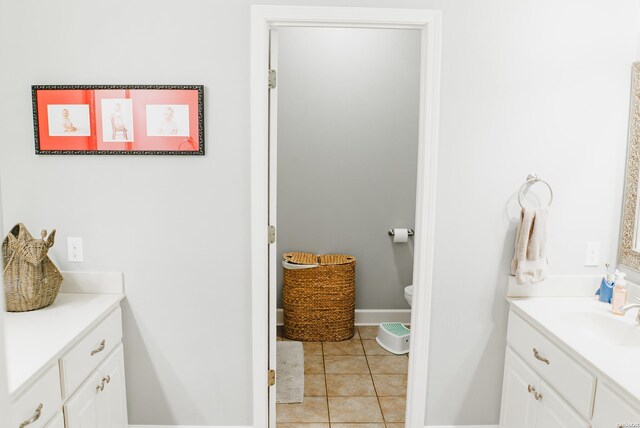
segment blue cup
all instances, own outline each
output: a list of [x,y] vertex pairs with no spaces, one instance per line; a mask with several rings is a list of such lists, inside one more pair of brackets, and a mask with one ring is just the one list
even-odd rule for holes
[[607,303],[611,303],[614,285],[614,282],[608,282],[604,277],[601,282],[600,287],[596,293],[599,297],[599,301]]

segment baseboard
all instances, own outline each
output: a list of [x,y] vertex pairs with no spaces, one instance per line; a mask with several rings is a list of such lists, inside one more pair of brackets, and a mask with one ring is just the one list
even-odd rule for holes
[[129,425],[129,428],[254,428],[251,426],[205,426],[201,425],[197,426],[188,425]]
[[425,428],[499,428],[499,425],[448,425],[446,426],[425,426]]
[[[174,425],[129,425],[129,428],[252,428],[254,427],[238,426],[196,426]],[[425,428],[499,428],[499,425],[448,425],[446,426],[425,426]]]
[[[208,426],[166,425],[129,425],[129,428],[255,428],[250,426]],[[500,428],[499,425],[458,425],[436,426],[431,425],[429,426],[425,426],[425,428]]]
[[[400,322],[405,324],[409,324],[411,320],[411,309],[375,309],[371,310],[367,309],[356,309],[355,314],[355,325],[377,325],[383,322]],[[277,325],[283,325],[283,309],[277,309]]]

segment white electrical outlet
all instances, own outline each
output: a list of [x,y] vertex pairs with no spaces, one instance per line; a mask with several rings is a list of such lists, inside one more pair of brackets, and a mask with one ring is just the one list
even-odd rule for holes
[[78,237],[68,237],[67,241],[68,243],[68,262],[83,262],[83,247],[82,238]]
[[600,242],[587,242],[586,247],[585,263],[583,264],[586,266],[599,266]]

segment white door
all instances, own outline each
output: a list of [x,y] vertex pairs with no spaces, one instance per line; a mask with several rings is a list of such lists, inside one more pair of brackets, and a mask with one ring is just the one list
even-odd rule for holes
[[99,373],[94,373],[76,392],[68,402],[64,406],[64,410],[67,428],[101,428],[98,401],[100,378]]
[[511,348],[507,347],[506,351],[500,424],[501,427],[510,428],[534,428],[536,425],[536,409],[538,401],[535,398],[535,393],[538,389],[539,385],[539,377]]
[[541,380],[539,389],[537,414],[536,421],[536,428],[589,428],[589,423],[581,418],[573,408],[565,401],[545,382]]
[[101,366],[99,373],[105,381],[105,386],[98,396],[101,423],[100,424],[101,428],[124,428],[128,427],[126,399],[125,380],[123,348],[120,344]]
[[[275,228],[277,222],[277,208],[276,204],[277,198],[277,82],[269,91],[269,215],[269,224]],[[269,245],[269,350],[269,369],[276,370],[276,330],[277,296],[276,286],[278,263],[277,247],[275,243]],[[277,58],[278,34],[277,30],[270,30],[269,73],[276,72],[273,77],[277,80]],[[269,427],[276,427],[276,385],[269,387]]]

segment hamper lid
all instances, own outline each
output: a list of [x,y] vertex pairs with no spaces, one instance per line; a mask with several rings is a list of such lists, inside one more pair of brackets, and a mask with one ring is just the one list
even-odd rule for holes
[[342,254],[331,254],[319,255],[311,253],[301,252],[287,252],[283,254],[283,260],[293,264],[314,265],[320,264],[321,265],[339,265],[353,263],[357,260],[354,256]]
[[325,255],[320,255],[319,257],[320,265],[338,265],[347,264],[355,262],[356,258],[353,256],[341,254],[329,254]]
[[284,260],[290,263],[307,265],[318,264],[318,256],[317,254],[302,252],[287,252],[283,254],[283,260]]

